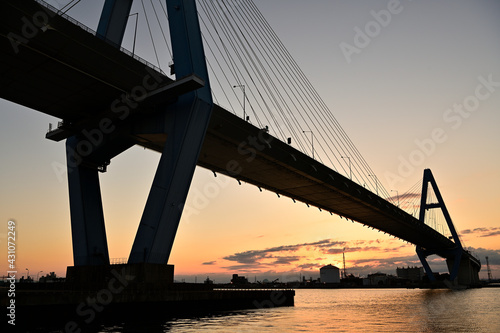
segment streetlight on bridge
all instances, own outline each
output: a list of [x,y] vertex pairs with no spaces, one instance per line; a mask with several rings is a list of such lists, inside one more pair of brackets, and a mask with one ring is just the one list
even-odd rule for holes
[[136,18],[135,23],[135,27],[133,43],[133,47],[132,54],[135,55],[136,36],[137,34],[138,17],[138,13],[132,13],[134,14],[130,14],[129,17],[134,16],[135,14]]
[[247,121],[246,117],[245,102],[246,98],[245,85],[239,84],[241,85],[234,85],[233,88],[237,88],[238,87],[242,89],[243,95],[243,120]]
[[314,136],[313,131],[310,130],[306,131],[302,130],[304,131],[302,131],[304,134],[309,132],[311,133],[311,137],[312,153],[312,157],[314,160],[314,142],[313,140]]
[[351,164],[351,160],[349,156],[341,156],[342,159],[347,158],[349,162],[350,180],[352,180],[352,173]]
[[376,193],[378,197],[378,180],[376,176],[376,175],[369,174],[368,176],[373,177],[375,181],[376,185]]
[[397,194],[398,205],[397,205],[399,208],[399,192],[396,190],[391,190],[391,192],[396,192]]
[[44,271],[39,271],[37,274],[37,281],[39,281],[39,273],[42,273]]

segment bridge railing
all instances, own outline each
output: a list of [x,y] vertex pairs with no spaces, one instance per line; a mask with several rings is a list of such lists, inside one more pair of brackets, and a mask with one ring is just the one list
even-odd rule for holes
[[128,260],[128,258],[110,258],[110,264],[113,265],[123,264],[127,264]]
[[102,36],[98,36],[97,32],[85,25],[66,14],[53,6],[42,0],[34,0],[39,4],[54,12],[59,16],[79,27],[92,35],[97,36],[105,41],[109,44],[119,49],[120,51],[137,60],[154,70],[164,75],[166,75],[162,70],[162,69],[155,65],[140,57],[134,53],[111,41],[107,39]]

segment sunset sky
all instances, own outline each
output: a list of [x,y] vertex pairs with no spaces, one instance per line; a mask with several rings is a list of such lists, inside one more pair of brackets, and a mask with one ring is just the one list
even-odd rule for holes
[[[500,2],[493,1],[345,1],[254,0],[256,4],[386,188],[402,193],[421,179],[425,167],[432,170],[456,227],[465,245],[477,255],[483,264],[479,277],[486,278],[485,256],[489,256],[494,277],[500,278],[500,129]],[[200,281],[208,276],[216,282],[228,282],[233,273],[249,276],[250,280],[279,277],[283,281],[298,280],[300,275],[319,277],[319,267],[330,263],[341,268],[344,247],[348,273],[364,275],[379,271],[394,274],[397,266],[420,265],[412,245],[306,205],[244,183],[223,176],[213,177],[213,172],[197,167],[169,263],[175,265],[176,279],[188,282]],[[0,236],[3,251],[6,251],[7,220],[15,219],[17,230],[17,270],[24,274],[28,268],[32,277],[54,271],[63,277],[67,266],[73,265],[67,178],[61,167],[65,165],[64,142],[55,143],[44,138],[49,123],[55,124],[59,120],[0,99],[0,155],[2,159],[0,177]],[[133,148],[112,160],[107,172],[100,175],[110,258],[128,258],[160,154],[138,147]],[[103,1],[82,1],[67,13],[95,30]],[[155,61],[146,37],[138,40],[137,53],[150,61]],[[377,24],[381,28],[362,44],[357,33]],[[127,30],[123,46],[131,50],[133,32]],[[393,13],[383,24],[376,23],[382,10]],[[446,272],[445,266],[440,259],[430,265],[437,271]],[[203,194],[208,185],[217,189],[210,197]],[[132,12],[141,11],[140,2],[136,0]],[[417,163],[409,163],[418,154],[425,156]],[[437,128],[442,133],[439,140],[432,139]],[[0,270],[5,273],[7,268],[5,260],[0,263]],[[55,1],[48,1],[58,8],[62,6]],[[140,36],[146,28],[140,24]]]

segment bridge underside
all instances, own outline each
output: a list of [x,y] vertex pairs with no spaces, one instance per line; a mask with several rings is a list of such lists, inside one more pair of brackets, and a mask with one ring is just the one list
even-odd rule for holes
[[[160,133],[145,125],[158,117],[158,107],[175,101],[180,95],[203,86],[203,82],[194,77],[187,77],[174,81],[63,18],[54,15],[34,2],[20,2],[13,5],[2,2],[0,10],[0,97],[27,107],[64,120],[64,125],[48,134],[49,138],[59,141],[85,131],[102,130],[102,119],[110,119],[107,129],[114,126],[115,130],[103,134],[103,142],[95,146],[86,160],[89,167],[98,168],[107,163],[108,157],[117,155],[134,144],[162,152],[169,133]],[[447,258],[449,251],[456,247],[455,243],[384,199],[276,138],[235,116],[220,106],[215,105],[197,164],[203,167],[309,204],[390,234]],[[51,20],[47,29],[36,29],[29,38],[23,37],[23,16],[31,20],[34,13],[44,12]],[[134,89],[157,83],[146,95],[133,99]],[[469,260],[479,272],[480,265],[465,251],[461,260]],[[23,38],[12,39],[12,32]]]

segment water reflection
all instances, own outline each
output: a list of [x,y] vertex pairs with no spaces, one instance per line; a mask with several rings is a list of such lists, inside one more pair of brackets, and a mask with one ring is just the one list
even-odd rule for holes
[[500,332],[500,288],[494,289],[478,289],[461,291],[404,289],[368,289],[296,290],[295,307],[287,307],[221,312],[182,318],[178,317],[174,318],[167,313],[158,316],[146,318],[142,316],[118,321],[109,319],[91,331],[98,332],[274,332],[444,332],[488,332],[495,333]]

